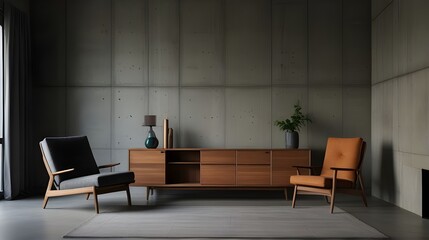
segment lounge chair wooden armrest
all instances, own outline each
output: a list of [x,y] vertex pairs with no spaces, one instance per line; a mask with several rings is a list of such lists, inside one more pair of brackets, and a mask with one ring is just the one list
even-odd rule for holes
[[120,165],[120,163],[114,163],[112,164],[101,165],[97,167],[100,169],[107,168],[111,168],[115,166]]
[[54,176],[69,172],[74,171],[74,168],[70,168],[72,169],[68,169],[55,172],[52,172],[53,177]]

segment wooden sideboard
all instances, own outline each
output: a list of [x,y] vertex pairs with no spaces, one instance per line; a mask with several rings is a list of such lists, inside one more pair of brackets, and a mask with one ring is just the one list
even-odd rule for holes
[[133,148],[129,150],[129,169],[135,173],[135,181],[134,186],[144,186],[148,187],[147,193],[152,192],[152,188],[170,188],[191,189],[210,188],[243,189],[256,188],[285,189],[285,194],[287,198],[286,188],[291,186],[289,182],[289,176],[296,174],[296,169],[291,166],[297,165],[310,165],[311,153],[310,149],[216,149],[190,148],[156,149]]

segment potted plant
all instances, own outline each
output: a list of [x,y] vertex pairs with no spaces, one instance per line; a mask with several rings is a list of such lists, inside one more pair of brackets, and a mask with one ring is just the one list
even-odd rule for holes
[[311,122],[311,120],[308,115],[304,115],[301,111],[301,107],[298,103],[294,105],[294,110],[295,108],[293,115],[289,118],[285,120],[282,121],[276,120],[274,124],[280,128],[280,130],[285,131],[286,148],[290,149],[294,149],[298,148],[299,144],[299,136],[298,132],[300,131],[301,127],[305,125],[307,122]]

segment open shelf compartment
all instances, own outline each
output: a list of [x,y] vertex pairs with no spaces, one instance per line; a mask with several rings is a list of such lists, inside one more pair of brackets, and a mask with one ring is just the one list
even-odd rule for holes
[[166,184],[196,184],[200,183],[200,151],[191,151],[193,150],[185,151],[176,151],[166,151]]

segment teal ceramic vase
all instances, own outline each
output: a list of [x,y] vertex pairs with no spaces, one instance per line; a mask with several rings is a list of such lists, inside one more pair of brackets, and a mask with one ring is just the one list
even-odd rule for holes
[[145,146],[149,149],[154,149],[158,147],[159,142],[156,136],[154,131],[153,130],[151,125],[147,137],[145,141]]

